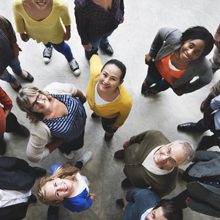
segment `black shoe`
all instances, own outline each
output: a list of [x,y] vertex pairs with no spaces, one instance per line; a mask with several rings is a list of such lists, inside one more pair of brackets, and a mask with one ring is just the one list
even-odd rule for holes
[[2,138],[0,141],[0,155],[4,155],[6,151],[6,143],[4,139]]
[[24,70],[22,71],[27,73],[27,76],[24,76],[22,72],[21,78],[28,82],[30,82],[30,83],[34,81],[34,78],[33,77],[28,71]]
[[100,49],[105,53],[108,55],[111,55],[109,56],[113,55],[114,52],[112,47],[109,43],[106,45],[100,45]]
[[121,183],[121,187],[125,189],[128,188],[133,187],[133,185],[127,177],[126,179],[124,179]]
[[46,171],[45,169],[38,167],[33,167],[34,174],[35,174],[37,178],[45,176],[47,172]]
[[125,150],[121,149],[123,150],[119,150],[114,153],[114,158],[120,160],[124,160],[125,154]]
[[19,92],[19,91],[22,87],[19,81],[16,80],[15,82],[11,83],[10,84],[14,91]]
[[21,125],[20,125],[19,129],[18,129],[15,131],[13,131],[14,133],[20,136],[25,137],[29,137],[30,133],[29,131],[25,126]]
[[121,199],[117,199],[116,201],[116,205],[122,209],[124,208],[124,201],[121,197]]
[[94,112],[91,114],[91,117],[94,119],[99,119],[101,117],[99,116]]
[[152,84],[147,83],[145,79],[143,83],[142,82],[141,93],[143,95],[145,95],[149,89],[151,85]]
[[196,127],[196,123],[191,122],[187,122],[187,123],[180,124],[177,126],[177,130],[179,131],[190,132],[200,132],[198,128]]
[[115,133],[110,133],[106,132],[105,131],[104,140],[108,142],[109,141],[113,138],[114,134]]

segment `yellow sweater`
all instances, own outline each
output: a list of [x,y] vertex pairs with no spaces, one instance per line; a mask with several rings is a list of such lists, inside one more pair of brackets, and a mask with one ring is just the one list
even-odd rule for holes
[[38,42],[44,42],[42,43],[46,44],[49,42],[56,44],[58,44],[62,42],[65,29],[64,25],[65,26],[69,26],[71,22],[67,4],[64,0],[53,0],[53,4],[51,13],[44,19],[40,21],[33,20],[26,12],[23,6],[22,1],[23,0],[14,0],[13,3],[13,11],[15,20],[16,28],[18,33],[27,33],[30,37]]
[[123,85],[119,85],[119,95],[113,102],[99,105],[95,103],[95,91],[96,85],[99,79],[100,73],[103,65],[102,64],[100,59],[98,55],[93,55],[91,59],[90,60],[90,77],[87,88],[87,100],[89,105],[91,109],[92,110],[98,115],[105,118],[112,118],[117,117],[117,119],[114,125],[116,127],[120,127],[124,122],[128,116],[130,112],[132,105],[132,99]]

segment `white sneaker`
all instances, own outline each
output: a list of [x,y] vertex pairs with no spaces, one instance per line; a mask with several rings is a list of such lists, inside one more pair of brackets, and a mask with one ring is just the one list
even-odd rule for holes
[[81,161],[83,163],[83,167],[92,157],[92,152],[90,151],[87,151],[81,155],[81,157],[76,161]]
[[73,60],[69,62],[70,69],[72,70],[74,75],[77,76],[79,76],[81,72],[80,71],[79,66],[76,60],[74,58]]
[[45,47],[44,51],[43,52],[43,59],[45,64],[48,64],[50,62],[52,54],[53,48],[52,46],[48,47]]
[[75,157],[75,155],[74,151],[71,151],[69,154],[63,153],[62,154],[66,159],[71,160]]

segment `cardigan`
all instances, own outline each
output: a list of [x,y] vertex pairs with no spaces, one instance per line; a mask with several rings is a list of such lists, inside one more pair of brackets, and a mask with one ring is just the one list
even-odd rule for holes
[[13,11],[15,20],[16,28],[18,33],[27,33],[30,37],[38,42],[44,42],[42,43],[46,44],[49,42],[56,44],[62,43],[65,30],[63,26],[67,26],[71,24],[70,16],[68,10],[68,6],[65,0],[53,0],[53,3],[52,10],[48,16],[44,19],[40,21],[35,20],[30,17],[25,10],[22,3],[22,0],[14,0],[13,5]]
[[90,78],[87,87],[87,97],[88,103],[91,109],[92,110],[98,115],[104,118],[112,118],[117,117],[116,121],[114,125],[114,126],[118,128],[119,127],[124,123],[130,112],[132,105],[132,99],[123,85],[119,85],[119,95],[113,102],[99,105],[95,103],[95,91],[96,85],[99,79],[101,70],[103,65],[102,64],[100,59],[98,55],[93,55],[91,59],[90,60]]
[[[180,88],[182,89],[184,93],[189,93],[199,89],[209,83],[212,79],[213,75],[212,71],[211,64],[206,57],[202,57],[190,63],[189,66],[181,77],[176,80],[172,86],[175,89]],[[182,33],[177,29],[164,27],[166,28],[160,28],[151,46],[149,53],[153,58],[156,61],[161,59],[172,53],[177,50],[181,47],[181,41]],[[198,76],[198,79],[197,79],[192,82],[189,82],[196,76]]]
[[[49,155],[49,149],[44,146],[50,142],[51,142],[52,138],[52,136],[49,128],[44,122],[40,121],[36,123],[31,123],[30,128],[30,136],[26,151],[26,152],[28,159],[34,162],[37,162],[45,158]],[[55,82],[50,84],[43,90],[48,92],[51,94],[66,94],[75,96],[74,95],[76,94],[77,90],[73,84],[61,83]]]

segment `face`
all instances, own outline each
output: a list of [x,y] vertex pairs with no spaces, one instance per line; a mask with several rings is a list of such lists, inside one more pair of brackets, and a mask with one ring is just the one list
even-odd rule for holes
[[162,207],[157,207],[159,208],[154,209],[149,213],[145,219],[146,220],[168,220],[166,219],[168,218],[164,217],[164,213]]
[[180,49],[179,55],[181,60],[185,63],[189,63],[199,58],[203,52],[205,48],[205,42],[203,40],[197,39],[193,39],[195,40],[188,40],[184,43]]
[[154,160],[157,166],[161,169],[166,170],[170,170],[184,162],[186,158],[185,157],[185,152],[183,146],[183,145],[175,141],[171,143],[166,145],[162,145],[155,153],[154,156]]
[[109,91],[107,92],[111,91],[114,92],[123,81],[122,82],[120,78],[121,76],[121,71],[116,65],[112,64],[109,64],[105,66],[100,75],[99,81],[98,85],[100,90],[104,92]]
[[30,97],[29,96],[29,101],[31,105],[31,111],[39,113],[43,113],[48,110],[50,106],[50,102],[47,96],[44,95],[40,93],[39,92],[36,96]]
[[70,197],[73,192],[73,181],[72,181],[68,179],[63,179],[57,178],[53,180],[48,182],[43,186],[41,190],[43,194],[48,200],[53,201],[63,201],[65,197],[66,198]]

